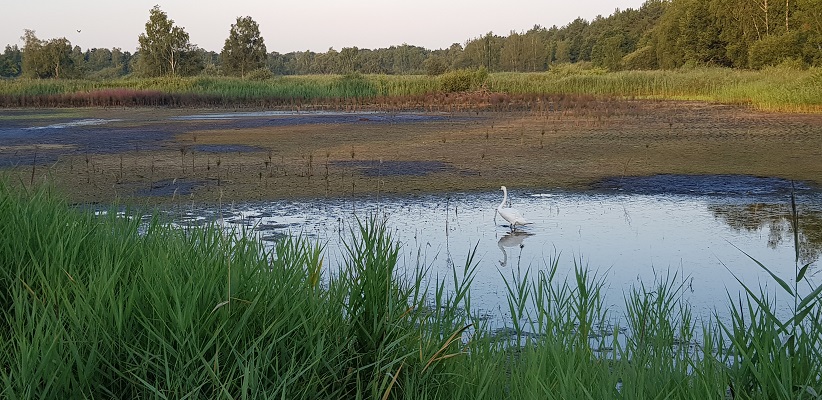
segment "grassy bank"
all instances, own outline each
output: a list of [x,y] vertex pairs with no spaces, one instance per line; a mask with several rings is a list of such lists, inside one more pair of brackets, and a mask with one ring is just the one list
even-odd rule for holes
[[[164,224],[161,219],[130,212],[100,216],[70,207],[45,187],[24,194],[0,179],[0,389],[3,398],[486,398],[727,398],[810,398],[822,391],[822,323],[818,289],[794,302],[792,318],[779,320],[769,294],[751,292],[739,302],[730,295],[733,320],[696,326],[687,305],[680,302],[677,277],[662,278],[655,287],[627,290],[625,326],[611,326],[601,291],[604,281],[594,273],[578,267],[569,281],[556,277],[558,259],[539,271],[505,276],[513,325],[507,335],[489,331],[471,303],[470,288],[476,265],[471,259],[453,270],[454,285],[427,281],[425,267],[398,265],[399,250],[385,225],[373,218],[352,229],[344,264],[337,270],[323,264],[322,247],[299,238],[283,239],[270,254],[247,235],[224,235],[213,226],[181,229]],[[787,283],[780,289],[793,295],[801,290]],[[805,285],[804,270],[798,272],[798,285]]]
[[[247,80],[225,77],[209,77],[97,80],[0,80],[0,107],[132,106],[281,107],[295,108],[310,107],[345,109],[358,106],[386,109],[448,109],[455,106],[477,108],[506,106],[521,109],[533,108],[557,95],[591,95],[595,96],[694,100],[751,105],[762,110],[801,112],[822,112],[822,72],[818,69],[801,70],[784,67],[752,71],[712,68],[665,71],[626,71],[609,73],[602,70],[582,68],[578,66],[558,66],[544,73],[497,73],[488,75],[481,71],[456,71],[435,77],[422,75],[400,76],[379,75],[315,76],[290,76],[259,80]],[[446,95],[454,92],[470,93],[466,95]]]
[[822,70],[814,69],[804,71],[785,68],[775,68],[753,71],[712,68],[703,68],[683,70],[625,71],[612,73],[559,68],[543,74],[494,74],[489,77],[488,86],[491,91],[513,94],[542,93],[585,94],[604,96],[691,100],[737,104],[748,104],[762,110],[801,112],[822,112]]

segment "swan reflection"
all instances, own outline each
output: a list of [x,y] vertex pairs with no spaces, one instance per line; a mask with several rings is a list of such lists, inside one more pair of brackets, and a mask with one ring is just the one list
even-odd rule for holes
[[513,231],[508,233],[500,238],[497,244],[503,254],[503,260],[499,261],[501,267],[506,267],[507,265],[508,254],[507,253],[506,248],[517,248],[522,249],[524,246],[523,242],[527,237],[535,235],[534,234],[522,231]]

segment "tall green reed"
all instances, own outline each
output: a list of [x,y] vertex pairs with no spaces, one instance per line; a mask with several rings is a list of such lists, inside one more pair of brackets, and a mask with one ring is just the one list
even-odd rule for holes
[[444,308],[429,307],[428,293],[418,290],[424,275],[420,272],[409,282],[396,273],[397,248],[382,225],[372,220],[351,235],[349,260],[336,274],[323,270],[322,247],[298,237],[279,241],[271,252],[246,233],[224,234],[215,226],[175,228],[162,218],[113,209],[102,216],[71,208],[46,188],[23,194],[3,180],[0,184],[0,233],[2,336],[0,380],[3,398],[129,397],[181,398],[186,397],[275,397],[298,398],[413,396],[435,393],[452,379],[446,364],[464,354],[462,338],[467,327],[456,298],[435,298]]
[[372,217],[352,227],[339,268],[324,265],[323,246],[298,237],[283,239],[268,251],[249,233],[224,234],[215,226],[176,228],[159,216],[113,208],[103,215],[70,207],[47,187],[27,191],[0,178],[0,384],[2,398],[112,398],[450,398],[813,398],[822,390],[819,288],[810,284],[807,267],[799,264],[793,284],[774,278],[794,304],[786,317],[772,293],[744,288],[744,297],[730,297],[733,318],[704,322],[698,336],[691,311],[682,299],[683,284],[677,274],[658,275],[653,286],[639,285],[625,292],[625,315],[616,318],[603,297],[606,278],[577,263],[567,277],[559,277],[559,256],[540,267],[504,275],[513,330],[494,331],[483,309],[471,304],[471,285],[481,264],[474,249],[463,266],[450,267],[450,280],[432,276],[422,262],[412,268],[399,264],[399,244],[389,234],[385,221]]
[[[695,100],[751,105],[764,110],[803,112],[819,112],[822,101],[822,73],[817,67],[806,70],[777,67],[756,71],[745,71],[720,68],[696,68],[673,70],[607,72],[601,69],[570,65],[555,65],[545,73],[488,73],[483,70],[473,71],[458,70],[436,77],[421,75],[325,75],[285,76],[259,80],[208,76],[165,78],[128,78],[105,80],[41,80],[19,79],[0,81],[0,107],[52,106],[218,106],[301,107],[305,105],[321,107],[341,107],[341,103],[366,103],[371,106],[415,107],[422,108],[445,101],[444,94],[456,91],[476,91],[480,89],[507,96],[585,95],[609,97]],[[448,102],[478,101],[483,104],[489,100],[482,96],[470,99],[451,96]]]
[[[791,197],[791,228],[793,232],[795,255],[795,272],[792,285],[772,272],[769,268],[752,257],[747,256],[776,282],[778,291],[774,293],[762,287],[757,292],[734,275],[744,291],[736,300],[729,292],[729,300],[732,305],[730,322],[717,321],[721,329],[714,332],[716,343],[728,343],[730,349],[719,349],[719,360],[729,365],[729,384],[732,395],[741,397],[790,398],[803,397],[818,398],[822,392],[822,322],[822,284],[815,285],[806,277],[811,263],[800,265],[799,216],[793,191]],[[789,299],[791,304],[788,310],[784,310],[784,301],[779,303],[780,293]]]

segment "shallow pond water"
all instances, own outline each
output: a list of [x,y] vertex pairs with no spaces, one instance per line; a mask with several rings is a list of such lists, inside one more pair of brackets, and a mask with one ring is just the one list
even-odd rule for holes
[[[475,245],[477,270],[471,293],[473,306],[503,325],[507,317],[506,287],[501,276],[509,278],[518,271],[546,269],[553,259],[559,258],[557,278],[573,280],[574,265],[585,266],[605,280],[606,305],[618,314],[624,309],[624,294],[642,281],[650,291],[656,278],[675,273],[685,288],[682,295],[700,318],[727,314],[729,293],[734,299],[741,288],[734,275],[756,291],[760,284],[774,290],[778,285],[749,255],[791,284],[796,269],[793,233],[790,222],[790,194],[782,190],[761,190],[747,194],[738,192],[671,194],[613,190],[574,192],[545,190],[525,191],[509,188],[510,203],[534,223],[512,233],[495,211],[503,196],[499,191],[422,196],[299,200],[230,204],[220,207],[182,206],[174,212],[180,224],[212,222],[222,216],[226,226],[251,229],[270,245],[285,234],[302,234],[326,244],[326,266],[342,262],[345,252],[342,242],[351,238],[350,230],[357,220],[376,214],[385,219],[394,239],[400,242],[403,267],[415,268],[420,253],[432,277],[449,280],[454,268],[461,269]],[[809,278],[819,283],[817,258],[822,250],[822,193],[804,187],[796,194],[800,220],[800,265],[810,262]]]

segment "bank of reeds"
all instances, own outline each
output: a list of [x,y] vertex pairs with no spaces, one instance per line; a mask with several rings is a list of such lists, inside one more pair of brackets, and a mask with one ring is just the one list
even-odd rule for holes
[[822,69],[803,70],[777,67],[754,71],[708,68],[673,70],[608,72],[604,70],[573,65],[560,65],[542,73],[500,73],[488,74],[483,71],[453,71],[437,77],[418,75],[395,76],[354,74],[342,76],[326,75],[278,77],[258,80],[207,76],[183,78],[171,78],[96,80],[0,80],[0,107],[119,107],[142,106],[203,107],[252,107],[302,109],[351,109],[364,108],[386,110],[458,110],[499,109],[502,104],[512,110],[530,110],[543,106],[544,99],[560,95],[576,95],[615,98],[639,98],[692,100],[751,105],[762,110],[801,112],[822,112]]
[[[403,267],[398,259],[399,250],[384,223],[372,218],[353,228],[342,266],[332,272],[323,262],[323,247],[298,238],[282,239],[270,253],[248,235],[224,235],[216,226],[175,228],[158,217],[129,212],[98,215],[71,207],[45,187],[26,193],[0,182],[0,398],[445,398],[449,399],[550,398],[817,398],[822,388],[819,288],[808,290],[779,285],[797,297],[791,318],[779,319],[769,293],[747,292],[739,303],[731,296],[734,321],[712,321],[697,329],[687,305],[680,301],[681,280],[674,275],[659,279],[653,287],[638,286],[625,295],[627,316],[613,319],[603,305],[603,278],[578,265],[570,279],[558,278],[556,258],[540,268],[500,276],[506,283],[513,325],[508,330],[492,331],[471,302],[470,287],[479,262],[470,257],[447,281],[429,278],[425,266]],[[796,285],[808,285],[802,275]]]
[[748,104],[764,110],[802,112],[822,112],[822,69],[811,69],[806,71],[777,67],[758,71],[753,71],[712,68],[702,68],[682,70],[626,71],[608,73],[601,70],[580,70],[572,68],[561,68],[538,74],[492,74],[487,85],[491,91],[512,94],[546,93],[559,94],[589,94],[598,96],[690,100],[737,104]]

